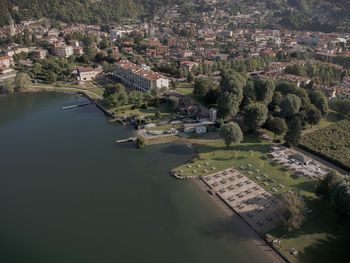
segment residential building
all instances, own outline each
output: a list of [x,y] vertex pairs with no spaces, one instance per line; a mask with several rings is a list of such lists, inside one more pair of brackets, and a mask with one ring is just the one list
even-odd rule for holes
[[47,55],[48,51],[47,53],[47,50],[40,49],[38,50],[34,50],[33,53],[33,57],[35,58],[44,59]]
[[10,67],[14,65],[14,61],[12,57],[8,56],[2,56],[4,57],[0,57],[0,66],[3,67],[9,68]]
[[77,67],[72,70],[72,73],[76,76],[77,80],[82,81],[89,81],[95,79],[98,75],[102,73],[102,69],[101,68],[83,67]]
[[62,45],[64,46],[60,46],[56,47],[56,55],[59,57],[65,57],[67,58],[74,54],[73,48],[72,46]]
[[124,60],[116,63],[116,67],[114,73],[114,78],[118,80],[128,88],[136,89],[137,90],[147,92],[154,88],[160,89],[161,88],[169,88],[169,79],[162,75],[153,71],[147,66],[143,65],[144,66],[139,66],[128,61]]

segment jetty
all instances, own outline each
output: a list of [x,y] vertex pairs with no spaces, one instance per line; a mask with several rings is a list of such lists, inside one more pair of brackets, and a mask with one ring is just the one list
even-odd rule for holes
[[124,127],[126,124],[124,120],[119,118],[113,118],[115,119],[110,119],[109,121],[110,123],[117,122],[121,123]]
[[118,143],[133,142],[136,141],[137,137],[130,137],[126,139],[124,139],[116,140],[117,144]]
[[90,105],[94,103],[92,102],[87,102],[89,103],[79,104],[75,105],[67,106],[62,107],[62,110],[70,109],[80,107]]

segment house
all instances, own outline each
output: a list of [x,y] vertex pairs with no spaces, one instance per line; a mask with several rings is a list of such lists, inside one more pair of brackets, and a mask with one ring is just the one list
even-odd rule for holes
[[73,47],[73,54],[76,55],[80,56],[84,54],[83,47],[79,47],[81,46],[77,47]]
[[136,89],[137,90],[147,92],[154,88],[161,89],[159,88],[164,88],[169,89],[169,79],[162,75],[156,72],[152,71],[149,67],[144,65],[139,66],[129,61],[123,60],[116,63],[116,67],[112,76],[123,84],[128,88]]
[[198,67],[199,64],[197,62],[189,61],[183,61],[181,62],[180,63],[181,67],[185,68],[189,71],[191,71],[194,66]]
[[80,45],[79,42],[79,40],[69,40],[68,42],[70,46],[77,47],[81,46]]
[[78,68],[74,68],[72,71],[73,74],[76,75],[77,80],[82,81],[89,81],[95,79],[98,75],[102,73],[102,69],[101,68],[83,67],[76,67]]
[[6,67],[8,68],[14,65],[14,61],[12,57],[10,56],[2,56],[4,57],[0,57],[0,66],[2,67]]
[[126,53],[127,54],[131,54],[129,55],[133,54],[133,48],[128,46],[124,46],[126,47],[122,47],[122,52]]
[[38,50],[34,50],[33,52],[33,56],[34,58],[43,59],[46,57],[48,52],[47,51],[47,50],[40,49]]
[[0,66],[0,74],[5,74],[10,73],[14,71],[14,69],[6,67],[4,67]]
[[74,54],[73,47],[71,46],[64,45],[60,46],[56,47],[56,48],[55,52],[58,57],[65,57],[67,58]]

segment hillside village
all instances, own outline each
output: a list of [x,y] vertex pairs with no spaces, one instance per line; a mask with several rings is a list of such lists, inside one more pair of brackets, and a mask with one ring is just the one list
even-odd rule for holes
[[[264,27],[265,22],[271,20],[266,3],[260,2],[255,5],[243,5],[238,11],[212,1],[204,1],[207,11],[189,13],[201,5],[191,1],[188,10],[176,5],[160,7],[152,19],[136,20],[126,19],[121,23],[106,25],[71,24],[43,19],[15,24],[11,18],[8,25],[0,28],[0,93],[6,93],[45,90],[63,91],[83,93],[108,115],[110,122],[130,123],[135,127],[132,138],[117,138],[119,142],[136,141],[138,148],[153,144],[181,141],[190,149],[196,148],[198,156],[184,165],[171,170],[171,174],[180,179],[200,179],[212,195],[224,201],[229,208],[243,218],[279,253],[289,262],[297,262],[298,255],[306,255],[308,247],[318,242],[317,237],[304,241],[300,231],[311,234],[309,222],[314,219],[316,227],[334,219],[337,209],[328,194],[330,183],[322,193],[316,191],[322,183],[348,176],[350,169],[349,153],[350,77],[350,33],[342,26],[339,31],[331,33],[289,30],[282,27]],[[279,211],[279,204],[297,203],[295,215],[286,219]],[[330,235],[339,236],[342,241],[349,225],[343,224],[336,231],[326,228]],[[319,238],[327,242],[328,233]]]

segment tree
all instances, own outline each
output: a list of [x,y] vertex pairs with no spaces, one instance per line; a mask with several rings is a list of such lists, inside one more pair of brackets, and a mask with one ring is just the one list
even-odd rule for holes
[[179,105],[179,100],[178,98],[174,96],[170,96],[167,101],[169,106],[173,111],[177,109]]
[[39,63],[34,63],[32,71],[37,77],[39,74],[42,74],[42,68],[43,68],[41,64]]
[[48,71],[47,74],[46,78],[47,82],[51,84],[57,81],[57,75],[56,73],[52,71]]
[[140,105],[143,101],[143,92],[134,90],[130,92],[129,93],[129,103],[136,105]]
[[336,181],[336,177],[337,177],[336,173],[332,170],[324,177],[320,180],[318,181],[317,186],[315,191],[316,195],[328,200],[330,199],[330,192],[332,188]]
[[324,94],[324,93],[318,90],[316,90],[309,93],[310,102],[311,101],[316,107],[319,110],[323,116],[327,114],[328,112],[328,102],[327,98]]
[[291,118],[291,117],[299,112],[301,105],[301,101],[299,97],[293,94],[289,94],[282,100],[281,104],[281,108],[282,116],[289,118]]
[[287,231],[290,232],[299,228],[305,220],[306,219],[305,214],[305,205],[304,201],[301,200],[298,195],[292,194],[285,194],[284,198],[281,199],[279,207],[280,214],[282,218],[282,222]]
[[258,79],[254,84],[254,88],[257,100],[257,101],[262,103],[266,105],[270,104],[274,95],[275,85],[273,81],[268,79]]
[[284,138],[287,145],[291,146],[300,144],[299,143],[301,138],[302,127],[301,122],[299,118],[296,117],[287,123],[288,127],[287,133],[286,134]]
[[9,78],[7,79],[6,79],[2,82],[0,82],[0,94],[4,93],[5,94],[9,94],[13,93],[15,88],[14,84],[14,80],[10,78]]
[[254,103],[249,105],[245,108],[244,122],[250,129],[255,130],[261,127],[262,124],[264,124],[267,118],[268,111],[267,106],[261,103]]
[[194,81],[195,77],[194,73],[192,71],[190,72],[189,73],[187,77],[187,81],[190,83],[192,83]]
[[17,92],[22,92],[28,89],[30,82],[30,78],[27,74],[23,73],[17,73],[14,80],[14,91]]
[[193,94],[197,95],[203,98],[209,91],[214,84],[213,84],[212,80],[204,78],[196,78],[195,81],[193,92]]
[[336,182],[331,189],[331,198],[334,202],[340,211],[347,216],[350,216],[350,176],[344,176],[344,178]]
[[284,134],[287,130],[288,128],[286,123],[284,119],[276,117],[272,117],[274,118],[269,119],[267,123],[267,129],[274,133],[274,140],[276,139],[276,135],[280,135]]
[[155,114],[155,118],[160,119],[162,116],[161,112],[159,111],[158,110]]
[[321,112],[313,105],[311,104],[305,109],[306,117],[305,121],[311,125],[315,125],[319,123],[322,117],[322,116]]
[[268,110],[274,111],[278,110],[283,99],[283,97],[281,93],[282,92],[276,91],[275,91],[273,96],[272,99],[272,100],[268,107],[270,109]]
[[234,122],[229,122],[231,123],[224,124],[220,129],[220,136],[224,139],[227,149],[233,143],[240,143],[243,139],[243,134],[238,124]]
[[222,93],[221,94],[218,99],[218,114],[221,118],[228,119],[233,116],[236,115],[239,109],[241,98],[233,93],[227,91]]
[[136,143],[137,148],[141,149],[145,147],[146,145],[146,141],[144,137],[140,136],[138,138],[137,136]]
[[248,79],[245,86],[244,85],[243,92],[243,98],[242,102],[241,107],[244,107],[256,101],[256,97],[254,88],[254,84],[252,80]]
[[104,98],[104,102],[111,107],[116,107],[127,104],[129,99],[128,96],[127,91],[126,93],[125,88],[122,84],[118,83],[119,84],[113,84],[107,85],[104,91],[103,98]]

